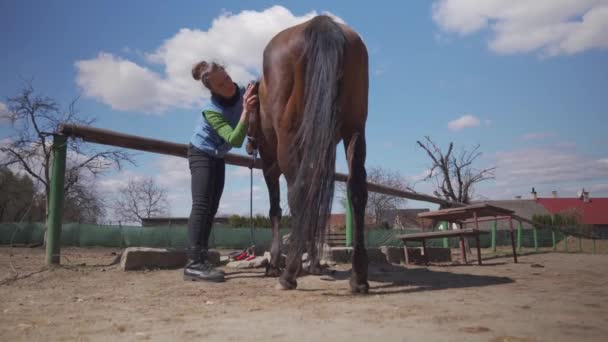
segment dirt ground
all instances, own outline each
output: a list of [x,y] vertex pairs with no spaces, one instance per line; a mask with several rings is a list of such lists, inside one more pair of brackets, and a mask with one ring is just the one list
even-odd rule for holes
[[[371,265],[370,276],[371,294],[363,296],[350,295],[348,289],[348,265],[338,265],[333,282],[314,276],[300,277],[298,290],[285,292],[275,290],[276,279],[262,278],[262,270],[244,271],[227,270],[227,282],[219,284],[183,282],[180,270],[124,272],[111,264],[118,250],[69,248],[63,249],[62,267],[51,270],[44,270],[44,253],[42,249],[0,248],[0,341],[58,341],[168,340],[243,341],[533,341],[606,341],[608,334],[608,255],[564,253],[545,253],[522,256],[518,265],[509,257],[488,258],[483,266],[472,265],[430,266]],[[15,272],[26,277],[14,280]]]

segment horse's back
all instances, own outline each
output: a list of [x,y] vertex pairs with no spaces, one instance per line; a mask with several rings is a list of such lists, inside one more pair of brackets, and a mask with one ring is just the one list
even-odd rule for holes
[[362,39],[359,34],[347,25],[340,24],[346,38],[347,42],[344,52],[343,63],[342,67],[343,71],[341,82],[340,118],[342,122],[342,135],[348,135],[353,131],[361,131],[364,127],[367,118],[369,81],[368,70],[368,54],[367,49]]
[[[304,57],[307,41],[305,37],[305,32],[308,26],[312,24],[315,18],[288,28],[275,35],[267,45],[264,51],[263,70],[263,92],[267,93],[274,103],[265,103],[262,107],[277,106],[284,108],[288,106],[290,98],[295,99],[304,98],[305,85],[301,84],[304,80],[304,75],[307,64]],[[349,130],[355,121],[358,129],[366,120],[367,115],[368,81],[368,56],[367,49],[359,34],[346,24],[337,23],[344,35],[345,39],[341,78],[341,114],[343,123]],[[281,115],[286,113],[269,108],[271,112]],[[291,103],[296,107],[300,103]],[[300,102],[296,100],[291,102]]]

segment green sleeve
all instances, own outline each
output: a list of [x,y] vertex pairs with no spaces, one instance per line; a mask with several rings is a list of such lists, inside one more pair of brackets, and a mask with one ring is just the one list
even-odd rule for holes
[[203,113],[205,117],[209,123],[221,137],[233,147],[241,147],[244,141],[247,132],[245,124],[239,122],[234,129],[230,125],[226,120],[222,114],[217,112],[211,111],[204,111]]

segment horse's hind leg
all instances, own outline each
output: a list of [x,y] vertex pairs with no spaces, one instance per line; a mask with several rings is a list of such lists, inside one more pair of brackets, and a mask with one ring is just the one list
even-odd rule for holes
[[366,145],[364,133],[356,133],[344,141],[349,169],[349,174],[347,182],[347,189],[353,206],[354,216],[354,247],[352,259],[352,271],[349,283],[353,293],[367,293],[369,289],[368,278],[368,259],[364,239],[364,223],[365,209],[368,196],[366,180],[365,160],[366,156]]
[[[295,239],[295,230],[302,228],[297,226],[298,222],[292,222],[292,226],[285,268],[279,280],[279,284],[278,288],[284,290],[291,290],[297,288],[297,277],[300,273],[302,269],[302,256],[304,252],[299,246],[299,245]],[[294,201],[290,196],[291,191],[291,187],[295,186],[288,174],[285,175],[288,183],[288,199],[290,208],[296,208]]]
[[320,262],[323,251],[319,251],[317,244],[314,240],[313,242],[309,243],[309,246],[307,250],[308,256],[308,265],[304,269],[305,272],[312,275],[324,275],[324,269],[321,265]]

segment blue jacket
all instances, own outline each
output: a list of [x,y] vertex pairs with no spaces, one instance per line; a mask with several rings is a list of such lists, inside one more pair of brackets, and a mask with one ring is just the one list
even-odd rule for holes
[[222,158],[231,150],[232,146],[223,139],[207,121],[204,114],[205,111],[211,111],[221,113],[232,127],[236,127],[242,113],[243,99],[245,88],[239,86],[239,92],[238,101],[230,106],[224,106],[217,101],[212,97],[204,106],[195,129],[195,131],[190,141],[193,146],[214,157],[218,158]]

